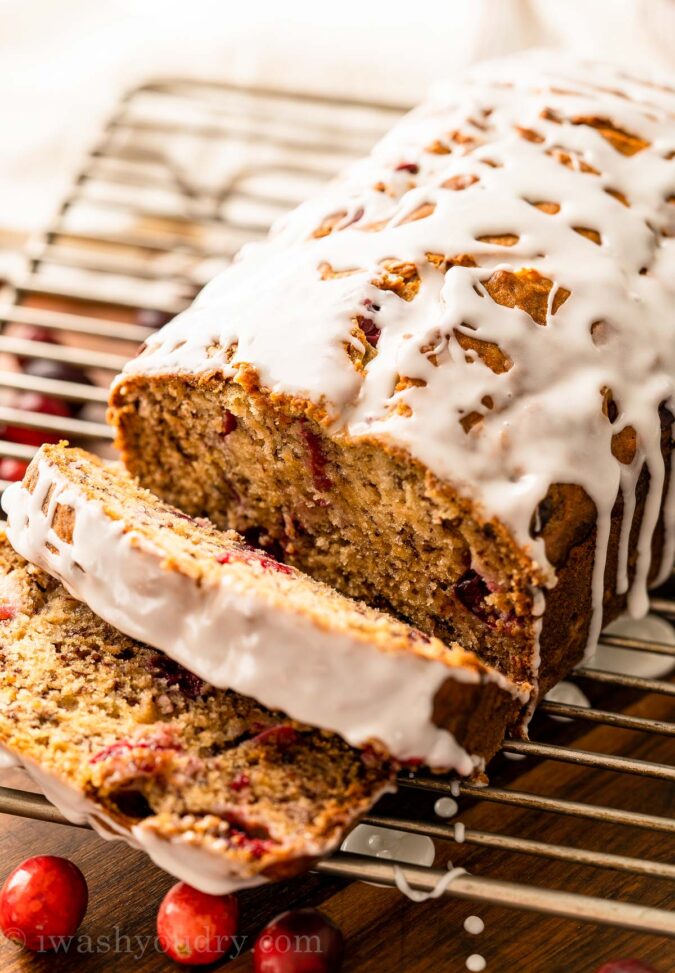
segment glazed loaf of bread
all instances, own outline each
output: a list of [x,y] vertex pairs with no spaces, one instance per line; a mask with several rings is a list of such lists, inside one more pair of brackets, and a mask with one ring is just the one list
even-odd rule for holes
[[636,615],[647,610],[647,586],[666,576],[673,559],[675,493],[670,484],[675,366],[672,313],[675,272],[675,91],[610,68],[540,54],[478,66],[462,83],[440,84],[426,103],[401,121],[367,158],[277,225],[266,242],[250,246],[186,311],[152,338],[113,385],[110,414],[126,466],[148,488],[192,515],[206,515],[350,595],[384,608],[449,643],[456,639],[517,680],[537,680],[543,692],[593,648],[602,625],[627,607]]
[[421,763],[465,775],[480,774],[528,699],[529,686],[516,686],[457,645],[449,646],[377,610],[354,601],[247,544],[235,532],[221,532],[206,521],[196,521],[139,487],[119,464],[107,465],[88,453],[61,445],[44,445],[31,464],[23,483],[13,484],[2,497],[8,517],[7,537],[21,555],[59,579],[71,593],[118,630],[159,650],[213,686],[235,690],[298,721],[339,733],[351,746],[374,747],[401,762]]

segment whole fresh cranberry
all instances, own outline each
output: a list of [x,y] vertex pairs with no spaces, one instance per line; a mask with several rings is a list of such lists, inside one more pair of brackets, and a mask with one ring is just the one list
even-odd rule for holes
[[171,320],[172,316],[170,313],[151,309],[137,309],[135,316],[135,322],[140,326],[149,328],[158,329]]
[[605,964],[596,971],[596,973],[656,973],[654,968],[637,959],[630,958],[612,961]]
[[27,461],[22,460],[12,457],[2,457],[0,460],[0,479],[13,482],[22,480],[29,465]]
[[71,414],[69,403],[62,399],[36,392],[30,391],[26,391],[21,393],[17,396],[16,403],[16,407],[23,410],[36,413],[68,418]]
[[341,932],[327,917],[314,909],[301,909],[282,913],[266,926],[257,939],[253,952],[255,973],[338,973],[342,966],[344,951],[344,941]]
[[[13,404],[15,408],[32,413],[68,418],[72,416],[68,403],[62,400],[36,392],[21,392]],[[49,433],[39,429],[9,425],[0,426],[0,436],[12,442],[35,446],[39,446],[45,442],[56,443],[60,439],[57,434]]]
[[170,958],[181,964],[198,965],[210,964],[221,958],[228,952],[237,929],[239,912],[236,898],[232,895],[215,896],[199,891],[181,881],[172,887],[161,902],[157,917],[157,929],[159,944]]
[[[55,331],[51,329],[42,327],[35,325],[24,325],[19,328],[16,333],[16,337],[22,340],[27,340],[39,342],[45,344],[57,345],[59,342]],[[20,356],[18,360],[23,365],[32,359],[25,357]]]
[[38,856],[27,859],[8,876],[0,893],[0,928],[8,939],[32,951],[45,951],[59,947],[67,939],[75,934],[86,912],[88,900],[88,890],[85,878],[77,866],[65,858],[53,856]]
[[[28,375],[49,380],[67,382],[91,387],[95,384],[82,369],[68,363],[40,358],[22,360],[22,371]],[[71,415],[76,416],[80,414],[86,403],[72,400],[68,400],[67,404]]]

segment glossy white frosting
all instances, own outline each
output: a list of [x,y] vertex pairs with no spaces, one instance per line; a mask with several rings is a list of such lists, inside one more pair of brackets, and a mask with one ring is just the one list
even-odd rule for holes
[[[191,307],[149,340],[143,353],[129,363],[117,384],[136,374],[219,373],[233,377],[242,363],[253,365],[270,391],[305,397],[326,407],[334,432],[396,443],[503,522],[540,567],[545,587],[556,583],[541,540],[530,537],[531,517],[552,483],[579,483],[594,501],[598,512],[589,649],[594,648],[600,628],[603,582],[611,509],[621,488],[630,515],[639,471],[646,462],[651,478],[639,539],[636,577],[627,596],[630,612],[637,616],[646,612],[651,539],[658,518],[664,479],[657,407],[672,400],[675,366],[672,315],[675,275],[674,207],[666,201],[675,191],[675,93],[633,78],[617,68],[573,61],[549,51],[478,65],[463,83],[439,84],[422,106],[402,120],[371,152],[322,193],[277,223],[266,242],[245,247],[234,265],[208,285]],[[537,325],[526,312],[494,303],[483,283],[497,269],[516,271],[529,267],[553,281],[546,326]],[[387,258],[416,263],[421,280],[420,292],[410,302],[372,285]],[[364,370],[356,370],[345,348],[363,346],[352,333],[357,315],[370,316],[380,331],[377,353]],[[634,155],[622,155],[595,128],[571,120],[599,115],[650,144]],[[498,375],[458,344],[456,332],[497,343],[515,364]],[[630,424],[638,434],[637,454],[628,467],[611,455],[611,436]],[[667,531],[661,578],[670,570],[675,548],[675,479],[665,506]],[[454,266],[443,274],[426,260],[425,253],[473,254],[480,267]],[[601,388],[611,388],[619,412],[613,425],[602,413]],[[619,589],[627,589],[628,517],[619,563]],[[344,213],[337,229],[318,240],[312,235],[327,216]],[[461,192],[442,187],[446,179],[469,175],[478,180]],[[480,242],[478,236],[517,234],[513,247]],[[609,325],[603,345],[593,343],[590,325],[601,320]],[[406,223],[405,218],[426,202],[436,206],[431,215]],[[484,419],[467,434],[459,421],[474,410]],[[530,204],[540,201],[558,202],[560,212],[548,215]],[[320,268],[327,264],[350,275],[323,280]],[[553,299],[558,287],[572,294],[553,315]],[[587,227],[602,234],[599,246],[573,229]],[[449,145],[449,155],[424,151],[436,139]],[[554,155],[559,146],[572,156],[573,168],[562,165]],[[395,393],[398,375],[418,382]],[[518,129],[535,130],[541,142],[527,141]],[[624,193],[631,206],[625,206],[605,190]],[[363,228],[384,219],[386,227],[376,233]],[[453,141],[453,131],[475,141]]]
[[467,874],[466,870],[460,867],[449,867],[449,871],[440,877],[433,890],[426,892],[413,889],[406,878],[405,873],[398,864],[394,866],[394,876],[395,884],[399,891],[415,903],[421,903],[433,899],[438,898],[444,894],[451,883],[457,878],[464,874]]
[[[379,740],[398,760],[420,759],[432,766],[453,769],[463,775],[471,774],[482,759],[466,752],[450,733],[432,723],[433,699],[447,677],[466,683],[478,682],[478,673],[467,667],[456,668],[403,651],[386,651],[344,632],[321,625],[290,607],[286,611],[251,589],[247,590],[224,567],[218,583],[201,582],[164,566],[165,554],[123,521],[110,519],[99,502],[89,498],[42,455],[37,458],[37,481],[32,493],[18,482],[6,490],[2,502],[8,515],[7,536],[16,551],[60,580],[72,595],[86,603],[95,613],[126,634],[159,649],[214,686],[231,688],[301,722],[335,731],[355,747]],[[52,521],[57,504],[71,506],[75,513],[72,543],[66,543],[54,532]],[[498,672],[487,676],[509,691],[516,691]]]

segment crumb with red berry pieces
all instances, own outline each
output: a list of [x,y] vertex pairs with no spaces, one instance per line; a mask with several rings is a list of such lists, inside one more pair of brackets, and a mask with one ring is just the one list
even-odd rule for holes
[[159,866],[203,891],[216,894],[296,874],[340,844],[345,834],[384,792],[394,789],[394,768],[375,754],[367,761],[335,735],[312,730],[235,693],[215,689],[153,649],[122,635],[69,595],[58,582],[17,555],[4,537],[0,538],[0,597],[3,607],[0,683],[0,746],[22,761],[51,800],[73,821],[88,821],[106,837],[121,837],[146,851]]
[[[339,733],[351,746],[374,746],[402,762],[423,763],[467,776],[481,773],[529,696],[529,685],[516,686],[456,644],[449,646],[378,610],[356,602],[247,543],[237,533],[220,531],[204,520],[196,521],[143,489],[118,465],[107,465],[87,452],[61,445],[43,447],[35,457],[22,484],[12,485],[3,496],[10,542],[21,555],[61,580],[68,590],[116,628],[156,648],[213,685],[238,691],[305,723]],[[316,478],[326,475],[321,463],[315,459]]]

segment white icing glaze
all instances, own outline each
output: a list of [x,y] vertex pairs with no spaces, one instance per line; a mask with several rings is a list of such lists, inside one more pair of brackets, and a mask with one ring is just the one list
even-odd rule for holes
[[[551,701],[578,706],[586,708],[590,707],[590,701],[580,688],[573,683],[565,681],[562,681],[550,689],[546,694],[544,698]],[[570,718],[551,714],[550,718],[560,722],[570,722]]]
[[[479,65],[464,82],[437,85],[427,102],[402,120],[365,159],[313,199],[276,224],[267,242],[246,246],[233,266],[207,286],[191,307],[152,338],[116,382],[138,373],[221,373],[233,377],[242,362],[253,365],[270,391],[307,397],[326,406],[335,433],[394,442],[479,503],[488,516],[499,518],[540,568],[545,587],[556,583],[541,541],[530,536],[531,517],[552,483],[582,485],[597,507],[597,529],[589,649],[599,634],[610,511],[621,488],[630,514],[639,472],[645,463],[652,477],[639,538],[636,576],[627,597],[632,615],[645,613],[651,537],[658,517],[664,478],[657,407],[672,400],[675,358],[671,319],[675,273],[674,209],[666,200],[674,192],[675,102],[673,91],[642,82],[613,67],[575,62],[548,51]],[[483,283],[497,269],[516,271],[531,267],[552,281],[546,326],[538,326],[526,312],[494,303]],[[387,258],[416,263],[422,283],[411,302],[372,285]],[[380,332],[376,355],[362,372],[355,369],[345,347],[363,347],[352,333],[356,316],[370,315]],[[591,116],[605,118],[650,144],[633,155],[620,154],[594,127],[571,120]],[[499,375],[458,345],[458,333],[497,343],[515,364]],[[622,466],[611,453],[611,436],[630,425],[637,431],[637,452],[630,466]],[[675,480],[664,506],[667,538],[660,577],[669,572],[675,547]],[[443,274],[426,260],[427,253],[474,255],[480,267],[454,266]],[[601,412],[601,388],[611,389],[619,411],[613,424]],[[627,590],[628,525],[620,546],[619,589]],[[318,240],[311,236],[325,218],[344,212],[337,229]],[[519,239],[510,247],[478,241],[479,236],[514,233]],[[442,186],[450,177],[470,175],[478,180],[460,192]],[[436,206],[431,215],[407,223],[404,218],[425,202]],[[607,322],[606,338],[600,348],[590,336],[593,322]],[[485,416],[467,435],[459,420],[474,410]],[[323,280],[319,267],[325,263],[350,275]],[[539,200],[559,203],[559,212],[550,215],[531,205]],[[553,298],[558,287],[572,294],[553,315]],[[435,139],[448,144],[449,155],[424,151]],[[599,246],[573,229],[589,228],[602,234]],[[571,155],[573,166],[563,166],[554,156],[559,146]],[[420,381],[395,393],[399,375]],[[527,141],[518,129],[535,130],[540,142]],[[631,206],[624,206],[605,190],[624,193]],[[370,233],[363,227],[385,220],[386,228]],[[452,141],[457,130],[475,141]]]
[[[8,515],[7,536],[17,552],[59,579],[70,593],[119,630],[159,649],[214,686],[231,688],[302,722],[335,731],[355,746],[379,740],[399,759],[421,759],[432,766],[453,769],[466,776],[483,763],[480,757],[468,754],[447,731],[432,722],[433,698],[449,675],[464,683],[479,681],[477,672],[465,667],[456,668],[403,651],[386,651],[337,629],[315,623],[308,615],[271,603],[251,589],[245,590],[224,565],[220,582],[209,585],[164,567],[164,554],[126,524],[108,517],[100,503],[87,497],[42,455],[38,461],[38,479],[32,493],[17,482],[4,492],[2,504]],[[76,510],[72,543],[65,542],[55,532],[51,523],[58,503]],[[506,688],[511,685],[496,672],[488,676]]]
[[16,768],[22,766],[19,760],[10,752],[0,747],[0,771]]
[[441,797],[434,803],[434,811],[437,816],[444,818],[450,818],[457,814],[458,810],[458,804],[453,798],[447,797]]
[[466,968],[473,973],[481,973],[486,967],[486,962],[483,956],[479,954],[471,954],[466,961]]
[[[671,656],[662,655],[648,652],[617,648],[601,643],[593,656],[592,665],[596,668],[612,672],[639,676],[643,678],[664,678],[675,668],[675,659]],[[613,634],[631,638],[651,640],[675,646],[675,628],[665,619],[654,614],[650,614],[645,618],[639,621],[626,617],[619,618],[606,629],[606,634]]]
[[378,827],[362,824],[353,829],[341,845],[341,850],[349,853],[366,855],[382,859],[389,859],[421,866],[432,866],[435,856],[435,847],[432,839],[424,835],[417,835],[395,829]]
[[142,824],[134,826],[131,830],[126,829],[105,815],[99,807],[55,775],[45,771],[29,760],[21,758],[1,747],[0,754],[8,754],[16,765],[21,765],[47,798],[72,824],[88,824],[105,840],[122,840],[132,847],[144,851],[158,866],[177,878],[202,891],[212,894],[224,894],[263,884],[267,881],[263,876],[243,877],[232,873],[228,868],[228,861],[181,838],[167,841]]
[[482,933],[485,927],[483,921],[479,916],[471,915],[466,918],[464,922],[464,928],[470,935],[478,935]]
[[453,880],[463,874],[466,874],[466,870],[462,868],[451,868],[444,874],[439,879],[433,890],[426,892],[413,889],[408,882],[400,866],[396,865],[394,868],[394,875],[396,887],[413,902],[420,903],[437,898],[443,895]]

